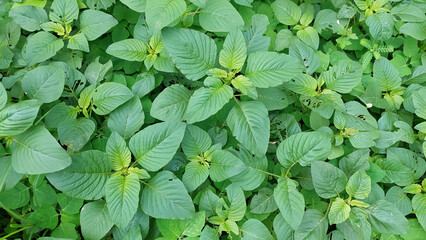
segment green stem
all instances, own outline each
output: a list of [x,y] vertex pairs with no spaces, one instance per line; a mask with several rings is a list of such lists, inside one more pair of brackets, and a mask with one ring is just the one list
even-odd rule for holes
[[4,209],[5,211],[9,213],[9,215],[10,215],[15,218],[22,222],[26,222],[26,220],[22,217],[20,216],[12,210],[6,206],[2,203],[0,201],[0,207]]
[[18,229],[18,230],[8,234],[1,238],[0,239],[1,240],[5,240],[9,237],[18,233],[32,227],[33,226],[26,226],[28,227],[24,227],[20,229]]

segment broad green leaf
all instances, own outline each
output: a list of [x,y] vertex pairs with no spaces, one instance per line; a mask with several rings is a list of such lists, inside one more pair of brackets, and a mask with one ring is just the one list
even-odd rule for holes
[[257,89],[258,94],[258,98],[257,100],[263,103],[267,109],[268,111],[284,109],[285,108],[290,104],[290,100],[288,94],[282,89],[276,87],[273,87],[269,88],[265,88]]
[[376,13],[371,15],[367,18],[366,23],[368,25],[370,34],[371,34],[374,39],[383,41],[388,39],[392,36],[394,24],[394,22],[391,14],[384,12],[380,13]]
[[77,0],[54,0],[51,6],[51,10],[49,14],[49,18],[53,21],[60,23],[68,24],[72,23],[72,21],[77,19],[78,17],[79,10],[77,2]]
[[140,186],[139,179],[137,175],[133,173],[126,176],[114,175],[106,182],[105,187],[105,197],[108,209],[112,220],[118,227],[122,228],[126,227],[136,213],[138,207]]
[[404,191],[403,189],[397,186],[392,186],[386,193],[385,200],[395,205],[397,208],[404,216],[410,214],[412,210],[412,203],[410,199]]
[[402,4],[404,3],[398,5],[391,8],[391,14],[398,16],[402,21],[407,22],[422,22],[426,20],[426,18],[424,12],[420,8],[415,5],[407,4]]
[[417,218],[423,229],[426,229],[426,212],[425,214],[426,208],[426,194],[418,193],[420,194],[417,194],[413,197],[412,202],[413,210],[417,213],[415,213]]
[[358,199],[363,199],[367,198],[370,193],[371,189],[371,178],[366,174],[364,170],[359,170],[349,178],[348,182],[346,186],[346,191],[349,195]]
[[8,96],[6,91],[3,85],[3,84],[0,83],[0,110],[2,110],[5,106],[7,103]]
[[104,196],[104,186],[109,177],[111,169],[111,164],[108,155],[98,150],[91,150],[71,155],[73,163],[67,168],[62,171],[46,175],[49,181],[57,189],[73,197],[89,200],[99,199]]
[[189,157],[194,157],[202,154],[208,150],[212,144],[212,141],[210,137],[207,132],[206,132],[202,129],[194,125],[187,125],[184,137],[182,141],[182,149],[186,156]]
[[88,142],[95,130],[96,126],[92,119],[84,118],[75,119],[66,121],[61,124],[58,128],[58,134],[60,142],[68,147],[68,150],[74,151],[78,151]]
[[397,69],[393,66],[391,62],[385,58],[380,58],[374,62],[373,70],[374,74],[374,78],[375,78],[378,84],[378,85],[382,91],[388,91],[395,90],[400,86],[402,81],[401,78],[398,73]]
[[423,22],[419,23],[407,23],[403,25],[399,28],[399,31],[404,34],[412,37],[418,40],[423,41],[426,39],[426,25],[424,20]]
[[157,219],[157,224],[160,231],[162,235],[166,238],[174,239],[174,238],[178,239],[178,238],[186,236],[187,238],[196,237],[200,236],[205,223],[205,211],[201,211],[196,213],[193,219],[176,220],[164,219]]
[[269,47],[271,42],[271,38],[268,36],[264,36],[265,31],[267,30],[267,26],[269,25],[269,21],[267,16],[263,14],[255,14],[252,18],[252,26],[248,31],[244,32],[243,32],[247,45],[247,53],[249,54],[260,51],[263,52],[267,51]]
[[345,189],[346,184],[348,180],[346,176],[343,171],[338,168],[327,162],[317,161],[313,161],[311,165],[311,170],[313,182],[315,189],[319,196],[323,198],[331,198],[336,196]]
[[92,41],[98,38],[102,35],[108,31],[113,27],[118,24],[118,21],[112,16],[106,13],[97,10],[93,10],[89,9],[82,12],[79,17],[80,25],[80,29],[82,33],[86,36],[87,40]]
[[295,58],[285,54],[281,54],[273,52],[255,52],[257,53],[250,54],[247,61],[247,67],[245,71],[246,76],[252,81],[255,87],[265,88],[277,86],[282,84],[294,78],[297,74],[301,73],[303,69],[303,65]]
[[272,189],[268,188],[261,188],[257,194],[253,196],[253,197],[250,203],[250,212],[257,214],[271,213],[272,212],[276,211],[278,208],[274,198],[274,192]]
[[132,91],[137,97],[141,98],[151,92],[156,86],[156,82],[154,74],[151,72],[147,72],[137,75],[136,80],[136,81],[132,86]]
[[69,214],[77,214],[79,213],[81,208],[83,205],[84,200],[82,199],[75,198],[71,197],[64,193],[60,193],[59,195],[58,193],[58,204],[60,205],[62,213],[63,212]]
[[236,29],[243,27],[244,23],[243,19],[239,13],[234,7],[233,5],[226,0],[207,0],[204,7],[203,5],[199,17],[199,21],[202,28],[207,31],[214,32],[230,32]]
[[62,40],[57,38],[53,34],[46,32],[42,31],[35,34],[28,38],[26,47],[23,56],[29,66],[31,66],[44,61],[56,55],[59,50],[63,48],[64,44]]
[[396,209],[394,205],[384,200],[379,200],[373,205],[368,208],[366,212],[368,215],[370,222],[372,226],[376,231],[380,233],[393,234],[407,234],[409,227],[407,219]]
[[98,201],[87,203],[84,205],[81,211],[80,216],[81,231],[84,238],[90,240],[99,240],[105,236],[110,230],[114,224],[112,220],[105,201],[99,199]]
[[117,0],[86,0],[86,3],[90,9],[95,9],[97,10],[102,9],[106,9],[113,5],[116,1]]
[[388,157],[389,158],[383,158],[379,159],[374,163],[377,165],[386,173],[386,176],[380,181],[387,183],[394,183],[400,186],[406,186],[412,184],[414,181],[414,171],[405,166],[400,162],[402,161],[397,161],[400,159],[392,159]]
[[338,197],[338,198],[335,199],[331,205],[330,210],[328,214],[328,220],[329,218],[330,225],[335,224],[339,224],[347,220],[348,219],[351,209],[349,205],[342,199]]
[[424,88],[419,89],[419,90],[412,93],[412,99],[415,110],[415,114],[420,117],[424,119],[426,119],[426,89]]
[[51,108],[50,112],[46,115],[45,122],[47,128],[55,128],[59,127],[62,123],[69,120],[76,119],[77,115],[77,112],[75,108],[71,106],[66,105],[63,101],[62,103],[59,103]]
[[131,9],[137,12],[143,13],[146,9],[146,0],[120,0],[122,3]]
[[109,138],[106,147],[106,152],[108,155],[111,161],[111,165],[114,170],[118,171],[129,166],[131,161],[131,153],[127,146],[125,141],[124,140],[117,132],[113,132]]
[[45,22],[47,22],[47,15],[44,9],[43,8],[34,6],[27,5],[25,6],[21,6],[10,9],[9,16],[13,18],[13,20],[25,30],[32,32],[40,29],[40,25]]
[[298,31],[297,34],[298,38],[304,42],[306,44],[316,50],[318,49],[319,43],[319,37],[317,32],[315,29],[315,28],[309,26],[304,29]]
[[101,115],[105,115],[111,112],[118,107],[126,102],[133,97],[133,93],[125,86],[119,83],[112,82],[108,82],[102,84],[97,87],[95,92],[93,95],[93,110],[96,114]]
[[[319,57],[312,48],[308,46],[304,43],[297,39],[290,44],[289,50],[289,54],[290,56],[299,60],[296,67],[296,63],[294,67],[299,70],[298,71],[295,75],[303,70],[298,69],[300,65],[299,61],[303,63],[304,68],[305,68],[307,73],[310,74],[314,73],[320,66],[321,62]],[[292,62],[294,65],[295,60],[291,60],[288,62]]]
[[341,93],[348,93],[352,91],[361,81],[362,77],[362,67],[357,63],[352,61],[346,60],[341,60],[335,67],[330,67],[328,71],[322,73],[319,79],[325,81],[327,88]]
[[14,187],[8,190],[0,192],[0,203],[11,209],[15,209],[20,208],[28,204],[30,197],[29,187],[20,182],[18,182]]
[[210,170],[210,178],[216,182],[220,182],[225,180],[239,173],[244,170],[244,166],[243,162],[230,152],[223,150],[217,150],[212,153],[211,157]]
[[107,53],[115,57],[129,61],[140,61],[140,62],[144,60],[147,54],[147,50],[146,45],[147,44],[142,41],[137,39],[126,39],[112,44],[107,48],[106,53]]
[[225,104],[229,102],[233,95],[233,91],[231,87],[222,83],[220,79],[208,77],[206,80],[211,82],[215,84],[210,87],[206,87],[198,89],[194,92],[189,100],[187,108],[185,114],[185,118],[188,123],[192,123],[202,121],[206,119],[212,115],[218,112]]
[[63,91],[65,80],[65,75],[63,69],[59,67],[53,66],[42,66],[34,69],[28,72],[24,76],[21,81],[24,92],[31,98],[39,100],[42,103],[48,103],[57,100],[61,95]]
[[182,121],[188,105],[189,100],[191,96],[191,92],[187,88],[183,86],[178,84],[174,84],[166,88],[154,99],[150,112],[151,116],[162,121]]
[[218,233],[216,229],[209,227],[211,226],[206,225],[204,228],[200,237],[200,240],[219,240],[219,238]]
[[220,52],[219,57],[219,61],[220,65],[230,70],[233,69],[240,69],[242,68],[247,57],[247,49],[244,37],[240,30],[236,30],[229,33],[225,39],[224,43],[223,48]]
[[173,157],[179,147],[185,132],[185,124],[178,122],[164,122],[148,126],[133,136],[130,140],[129,147],[135,158],[144,168],[150,171],[156,171],[165,166]]
[[182,182],[172,173],[168,171],[162,171],[155,176],[152,180],[147,183],[143,191],[140,204],[143,211],[150,216],[155,218],[174,219],[188,219],[193,217],[195,212],[194,206],[191,198],[188,194],[186,189]]
[[329,135],[325,133],[321,132],[304,132],[292,135],[279,144],[277,151],[277,157],[280,163],[286,168],[288,168],[297,163],[303,166],[308,166],[314,161],[318,161],[325,160],[331,151],[331,143],[329,139]]
[[244,217],[246,210],[246,199],[243,191],[239,186],[235,184],[232,184],[228,186],[227,185],[226,190],[227,195],[230,203],[227,219],[233,221],[239,221]]
[[297,229],[301,223],[304,214],[305,206],[305,201],[303,196],[297,189],[297,183],[293,180],[286,177],[280,179],[277,185],[274,190],[274,198],[277,205],[280,210],[281,215],[283,216],[286,222],[290,224],[293,229]]
[[289,0],[276,0],[271,6],[277,19],[282,23],[286,25],[296,25],[298,22],[300,18],[302,13],[300,7],[293,2]]
[[197,80],[205,76],[209,69],[213,68],[216,60],[217,48],[215,42],[205,34],[198,31],[187,29],[183,29],[167,28],[162,31],[162,35],[166,49],[177,68],[190,80]]
[[141,127],[143,124],[145,119],[145,115],[142,108],[142,103],[138,97],[134,96],[128,101],[114,110],[110,115],[108,119],[108,126],[111,130],[116,132],[121,135],[125,139],[127,139],[134,135]]
[[31,127],[39,111],[40,105],[37,100],[27,100],[16,103],[8,105],[4,109],[0,111],[0,136],[4,137],[9,136],[13,136],[18,135],[24,132]]
[[267,110],[263,103],[254,101],[246,102],[238,102],[231,110],[228,115],[226,122],[235,138],[245,147],[251,152],[257,155],[261,155],[265,154],[269,143],[270,125]]
[[157,31],[168,25],[174,21],[178,18],[185,12],[186,8],[186,4],[184,0],[146,0],[146,5],[145,9],[146,17],[146,22],[151,31]]
[[189,193],[193,191],[197,188],[204,182],[205,182],[209,175],[209,166],[197,161],[191,161],[185,165],[185,171],[182,178],[182,181]]
[[316,79],[309,75],[305,74],[298,74],[294,79],[294,81],[286,82],[285,87],[296,93],[307,96],[311,96],[313,97],[318,95],[319,94],[317,91],[318,83]]
[[23,176],[23,174],[17,173],[12,167],[12,161],[10,156],[0,157],[0,192],[3,191],[11,189],[20,181]]
[[303,216],[302,222],[299,226],[299,228],[295,231],[294,235],[294,239],[297,240],[310,239],[308,240],[320,239],[324,239],[327,232],[328,225],[326,216],[318,210],[314,209],[308,209]]
[[256,219],[250,219],[244,223],[241,227],[242,234],[242,238],[240,239],[247,240],[255,240],[259,239],[270,240],[274,239],[266,226],[260,221]]
[[[65,28],[60,23],[49,21],[50,22],[45,22],[39,25],[45,31],[50,32],[54,32],[59,35],[64,35],[65,33]],[[77,34],[72,37],[78,35],[80,34]],[[71,36],[70,39],[71,41]]]
[[37,226],[41,228],[43,228],[54,229],[58,224],[58,214],[53,206],[45,206],[35,210],[28,218],[29,221],[33,223]]
[[277,214],[275,218],[274,217],[273,225],[274,231],[276,235],[278,240],[285,240],[290,239],[293,235],[294,232],[290,225],[285,221],[282,215],[283,214]]
[[16,172],[26,174],[40,174],[56,172],[65,168],[71,164],[71,159],[66,152],[58,143],[56,139],[52,136],[48,130],[41,126],[33,126],[24,133],[13,138],[11,146],[12,156],[12,166]]
[[79,50],[87,52],[89,52],[89,45],[87,39],[83,33],[78,33],[78,34],[71,36],[68,43],[67,48],[72,49]]

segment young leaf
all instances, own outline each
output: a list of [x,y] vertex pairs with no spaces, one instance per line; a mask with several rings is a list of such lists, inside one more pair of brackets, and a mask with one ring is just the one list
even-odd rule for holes
[[147,55],[146,51],[147,51],[146,45],[147,44],[142,41],[137,39],[126,39],[112,44],[107,48],[106,53],[107,53],[115,57],[129,61],[143,61]]
[[225,39],[224,43],[223,48],[220,52],[219,57],[219,61],[220,65],[230,70],[233,69],[240,69],[242,68],[247,57],[247,49],[244,37],[241,31],[236,30],[229,33]]
[[331,205],[330,210],[328,216],[329,221],[331,225],[334,224],[339,224],[345,221],[349,218],[349,214],[351,210],[350,206],[342,199],[340,198],[336,198]]
[[49,18],[53,21],[60,23],[68,24],[72,23],[72,21],[77,19],[79,11],[78,4],[76,0],[54,0],[51,6],[51,10],[49,14]]
[[374,74],[374,77],[377,81],[379,86],[382,91],[388,91],[395,90],[400,86],[402,82],[401,78],[398,73],[398,72],[391,62],[385,58],[380,58],[374,62],[373,70]]
[[125,141],[124,140],[117,132],[113,132],[109,138],[106,147],[106,152],[108,155],[111,161],[111,165],[114,170],[118,171],[129,166],[131,161],[131,153],[127,146]]
[[366,174],[364,170],[359,170],[349,178],[348,183],[346,186],[346,192],[351,196],[359,199],[363,199],[367,198],[370,193],[371,189],[371,181],[370,177]]

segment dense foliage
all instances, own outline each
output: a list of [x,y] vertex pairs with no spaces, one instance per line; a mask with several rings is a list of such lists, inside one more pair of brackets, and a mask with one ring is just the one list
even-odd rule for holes
[[426,4],[419,0],[305,0],[48,0],[2,0],[0,7],[0,237],[28,239],[156,239],[161,240],[192,239],[211,240],[220,239],[339,240],[400,239],[421,240],[426,238],[426,187],[425,174],[426,130]]

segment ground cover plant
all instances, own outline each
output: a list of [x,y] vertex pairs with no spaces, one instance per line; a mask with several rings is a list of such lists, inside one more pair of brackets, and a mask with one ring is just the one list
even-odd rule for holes
[[180,239],[313,240],[426,239],[426,218],[425,144],[426,128],[426,5],[424,1],[372,0],[293,1],[282,0],[2,0],[0,7],[0,239],[145,239],[172,240]]

